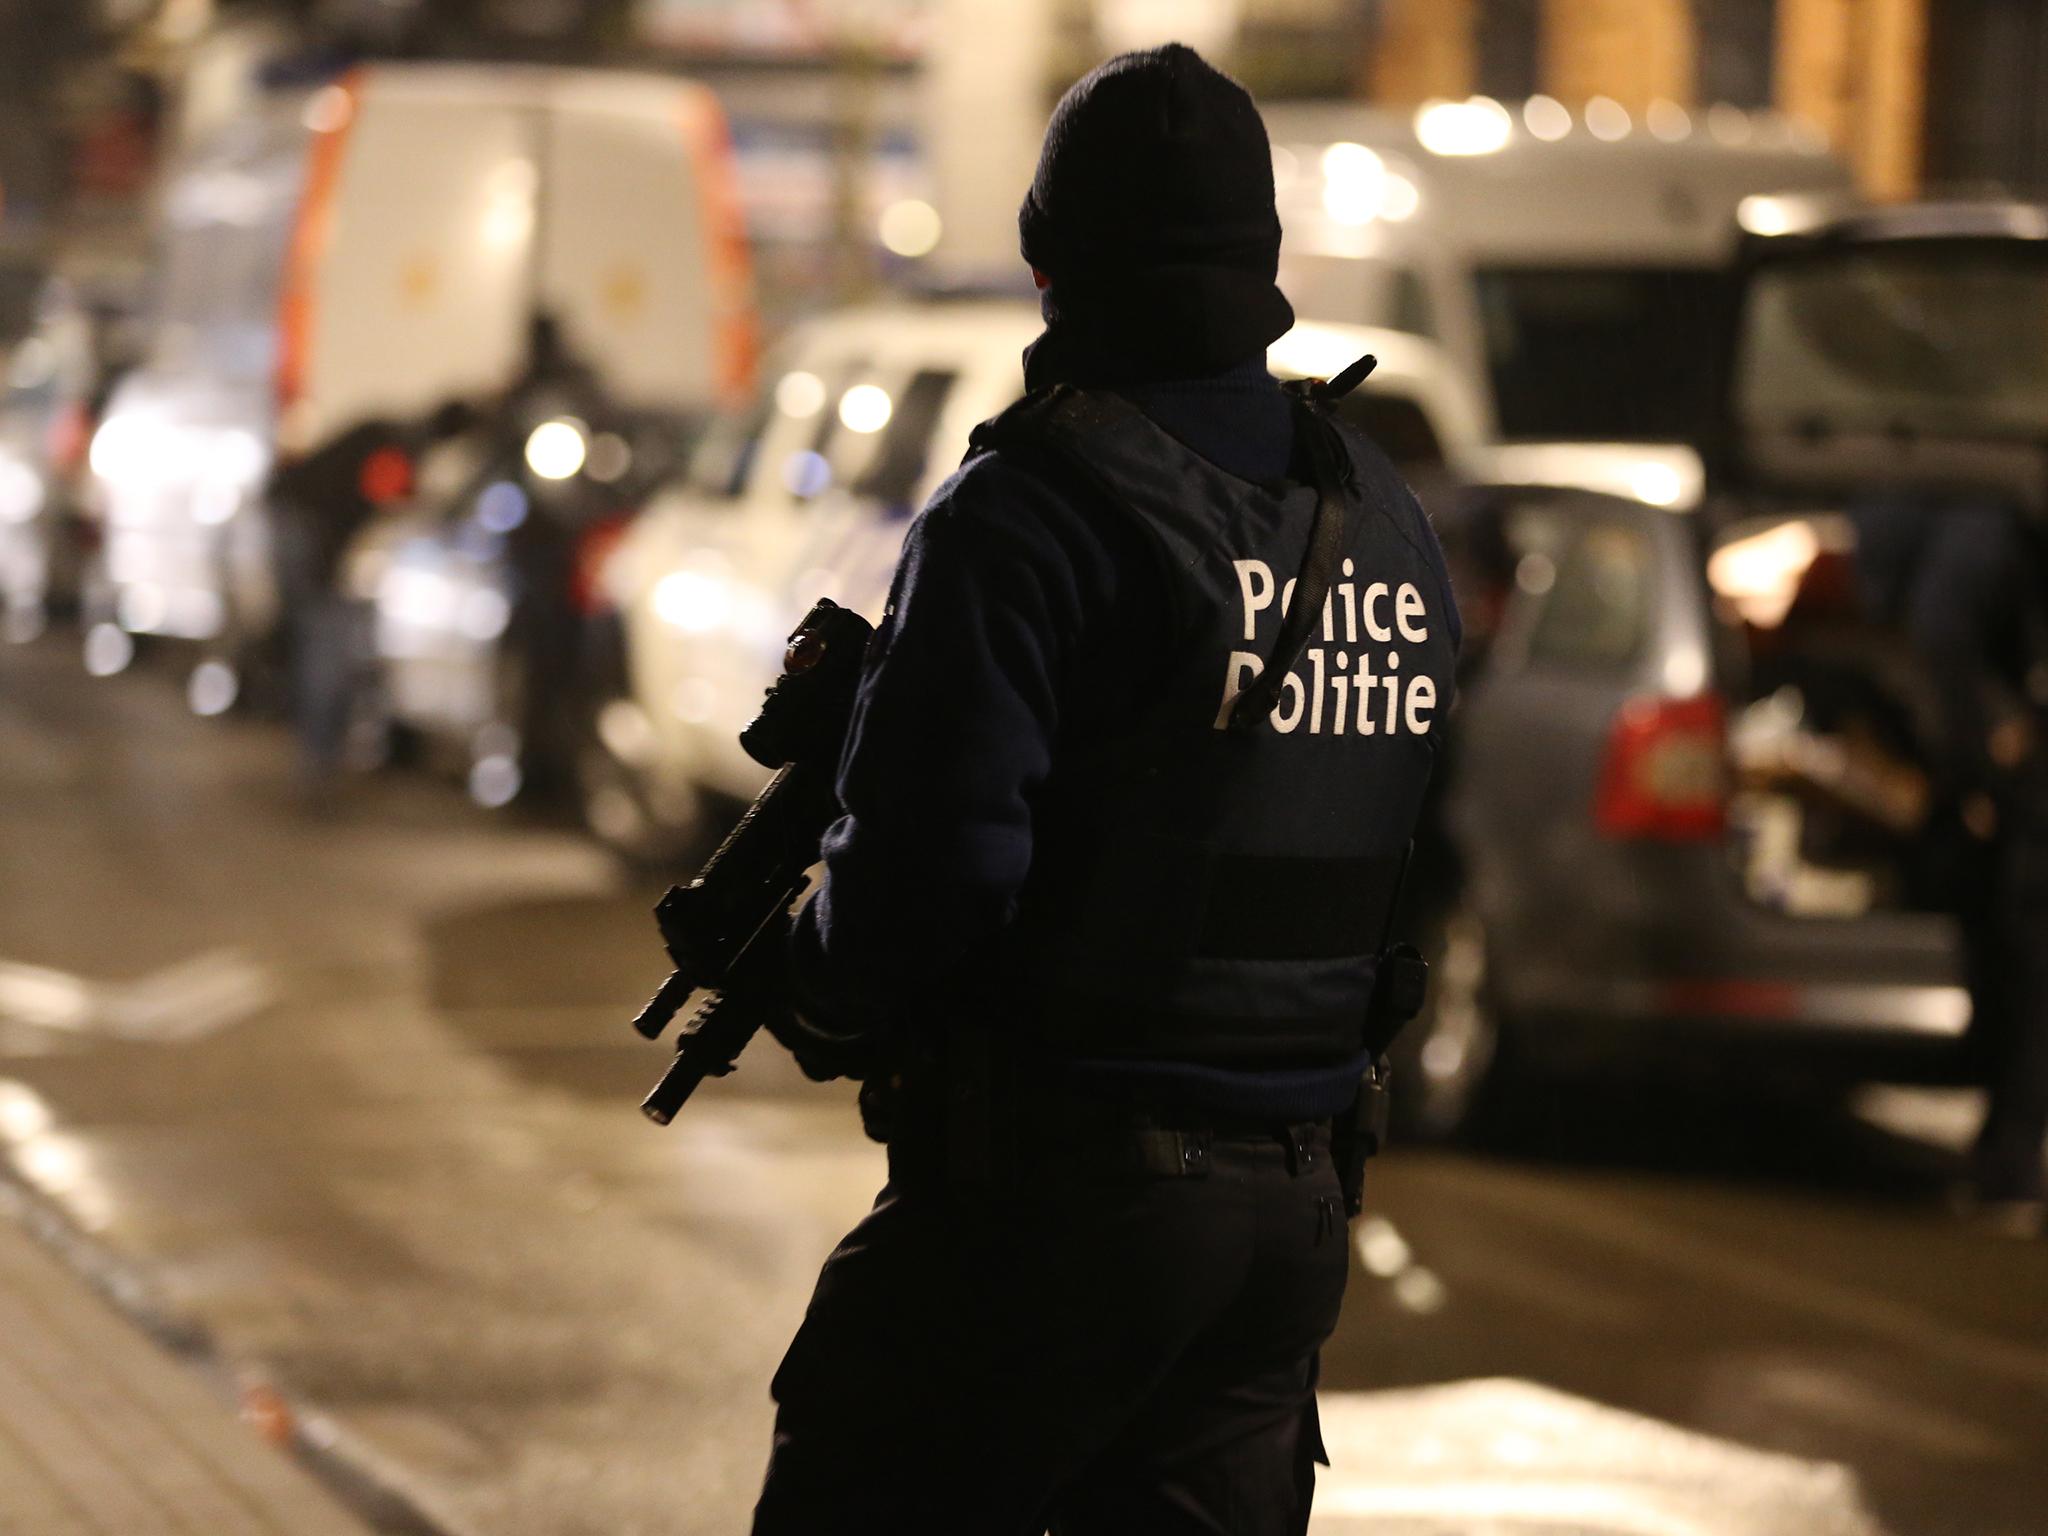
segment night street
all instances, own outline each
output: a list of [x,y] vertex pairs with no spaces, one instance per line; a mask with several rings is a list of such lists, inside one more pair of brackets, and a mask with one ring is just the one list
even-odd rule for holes
[[[244,1382],[266,1381],[341,1432],[336,1450],[450,1530],[499,1536],[724,1532],[742,1528],[767,1449],[767,1380],[822,1258],[880,1183],[881,1152],[860,1138],[848,1092],[810,1086],[767,1048],[661,1132],[633,1111],[663,1057],[625,1025],[663,970],[641,891],[578,834],[493,819],[432,778],[387,776],[353,784],[332,819],[305,820],[293,801],[288,737],[263,720],[196,721],[152,667],[86,687],[66,634],[0,655],[0,1134],[8,1171],[146,1287],[141,1304],[202,1328]],[[1376,1169],[1342,1328],[1323,1366],[1325,1428],[1337,1466],[1323,1481],[1317,1530],[2038,1532],[2048,1490],[2048,1248],[1962,1229],[1941,1204],[1952,1167],[1939,1142],[1971,1124],[1970,1108],[1926,1094],[1864,1100],[1865,1118],[1738,1103],[1673,1105],[1639,1095],[1563,1105],[1526,1155],[1401,1151]],[[1645,1419],[1732,1443],[1702,1445]]]

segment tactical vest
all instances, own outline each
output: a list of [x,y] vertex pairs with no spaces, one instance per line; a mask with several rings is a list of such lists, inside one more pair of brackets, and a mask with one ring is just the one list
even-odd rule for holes
[[[1063,387],[1029,397],[976,431],[975,446],[1032,450],[1065,481],[1083,480],[1103,514],[1130,519],[1155,559],[1169,599],[1152,666],[1116,722],[1062,735],[1033,813],[1033,854],[1001,974],[1016,1021],[1058,1054],[1246,1065],[1322,1064],[1358,1055],[1376,962],[1433,759],[1429,731],[1450,707],[1454,658],[1451,598],[1439,574],[1433,531],[1382,453],[1355,430],[1337,426],[1350,516],[1324,608],[1265,717],[1232,724],[1233,703],[1271,658],[1308,547],[1318,496],[1309,484],[1243,481],[1195,454],[1118,395]],[[1296,431],[1325,430],[1302,404]]]

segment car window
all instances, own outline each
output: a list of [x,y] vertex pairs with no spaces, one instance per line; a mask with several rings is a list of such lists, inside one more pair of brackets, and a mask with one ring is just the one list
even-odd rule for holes
[[1290,247],[1283,249],[1277,283],[1300,315],[1318,318],[1348,320],[1362,319],[1372,313],[1371,291],[1374,274],[1365,262],[1346,256],[1306,253]]
[[1284,250],[1277,282],[1300,316],[1307,318],[1378,325],[1434,339],[1437,333],[1427,282],[1417,268],[1360,259],[1356,255],[1308,253]]
[[1523,591],[1539,598],[1541,605],[1530,633],[1528,657],[1538,663],[1597,667],[1622,665],[1638,657],[1646,634],[1653,566],[1648,542],[1641,532],[1619,524],[1602,522],[1583,527],[1554,554],[1534,547],[1522,557],[1516,581]]
[[[841,358],[811,360],[806,366],[783,373],[774,387],[768,435],[774,439],[780,459],[773,472],[782,489],[795,501],[804,502],[816,498],[844,478],[831,459],[842,433],[838,408],[849,380],[858,376],[858,365]],[[775,429],[785,419],[792,424],[794,447],[783,449],[793,436]]]
[[936,426],[958,376],[953,371],[921,370],[913,374],[895,401],[871,458],[852,486],[854,494],[875,499],[893,508],[907,508],[924,477]]
[[1668,267],[1484,268],[1474,276],[1500,433],[1507,438],[1693,442],[1712,415],[1712,371],[1701,364],[1715,355],[1726,327],[1724,282],[1715,271]]
[[1400,267],[1389,273],[1389,324],[1392,328],[1420,336],[1435,338],[1437,334],[1432,305],[1426,284],[1421,274],[1413,267]]

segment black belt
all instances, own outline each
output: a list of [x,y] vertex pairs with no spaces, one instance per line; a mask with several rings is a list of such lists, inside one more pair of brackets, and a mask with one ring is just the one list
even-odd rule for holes
[[[1295,1123],[1194,1117],[1155,1118],[1097,1108],[1079,1112],[1052,1112],[1016,1128],[1008,1144],[1013,1175],[1022,1178],[1038,1175],[1098,1178],[1121,1176],[1204,1178],[1209,1175],[1219,1146],[1276,1144],[1286,1149],[1290,1171],[1299,1176],[1329,1157],[1331,1130],[1328,1121]],[[943,1152],[928,1139],[912,1136],[890,1145],[890,1177],[900,1182],[919,1182],[929,1175],[943,1175]]]
[[1127,1121],[1096,1126],[1052,1125],[1020,1135],[1017,1150],[1018,1171],[1143,1174],[1158,1177],[1207,1178],[1218,1147],[1233,1144],[1279,1144],[1287,1149],[1291,1172],[1304,1173],[1329,1155],[1329,1123],[1221,1122],[1176,1125]]

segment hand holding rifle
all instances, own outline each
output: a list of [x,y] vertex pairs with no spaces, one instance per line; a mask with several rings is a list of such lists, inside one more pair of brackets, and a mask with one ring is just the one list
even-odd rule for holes
[[821,1080],[859,1068],[859,1041],[827,1034],[802,1020],[789,1003],[783,958],[791,905],[802,892],[825,830],[838,813],[833,783],[872,627],[857,614],[821,598],[788,640],[783,670],[740,740],[749,755],[776,774],[694,880],[668,890],[654,912],[675,971],[633,1022],[637,1031],[653,1040],[695,994],[705,994],[678,1033],[676,1059],[641,1106],[650,1119],[666,1125],[705,1077],[726,1075],[754,1033],[764,1027],[791,1049],[808,1076]]

